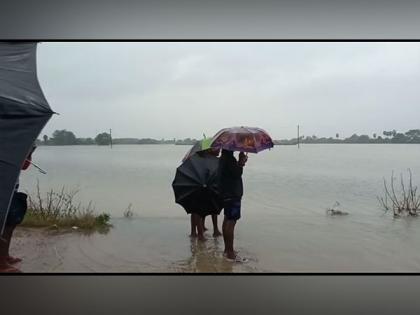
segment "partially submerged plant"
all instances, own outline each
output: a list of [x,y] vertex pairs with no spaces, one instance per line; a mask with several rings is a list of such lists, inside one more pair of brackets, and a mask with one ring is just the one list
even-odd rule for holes
[[132,209],[132,205],[131,202],[125,210],[124,210],[123,214],[125,218],[132,218],[134,214],[134,213]]
[[384,180],[384,197],[378,197],[378,200],[382,209],[386,212],[392,210],[395,217],[408,216],[418,216],[420,209],[420,195],[417,194],[417,186],[413,186],[412,179],[412,174],[410,169],[408,169],[409,179],[407,184],[404,183],[404,179],[402,174],[400,174],[400,191],[396,192],[395,189],[395,182],[394,171],[392,174],[389,187],[385,179]]
[[327,209],[326,213],[329,215],[333,216],[336,215],[347,215],[350,213],[337,209],[340,205],[340,204],[337,200],[332,207]]
[[52,189],[46,193],[45,198],[41,195],[39,182],[37,182],[37,189],[34,197],[28,195],[28,209],[21,226],[40,227],[50,227],[55,229],[62,228],[72,228],[76,230],[80,229],[85,230],[97,230],[111,227],[109,214],[104,213],[100,214],[96,214],[90,201],[87,206],[83,207],[80,202],[75,204],[74,198],[79,191],[74,190],[67,192],[64,186],[58,193]]

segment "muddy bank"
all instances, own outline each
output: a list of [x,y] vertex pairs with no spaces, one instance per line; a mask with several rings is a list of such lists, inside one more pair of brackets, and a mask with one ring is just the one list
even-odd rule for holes
[[23,272],[135,272],[170,272],[258,272],[257,262],[250,257],[251,261],[245,265],[236,264],[226,261],[222,254],[224,241],[220,238],[213,238],[209,230],[207,234],[208,239],[204,244],[188,237],[188,220],[148,219],[129,220],[125,219],[116,219],[111,223],[115,226],[106,234],[93,233],[88,235],[80,231],[59,232],[42,228],[24,228],[20,227],[16,229],[11,248],[11,255],[23,258],[22,262],[16,266]]

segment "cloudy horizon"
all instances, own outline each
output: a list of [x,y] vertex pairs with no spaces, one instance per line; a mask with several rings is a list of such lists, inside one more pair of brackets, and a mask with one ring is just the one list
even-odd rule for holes
[[50,136],[55,129],[66,129],[74,132],[77,137],[93,137],[112,128],[114,138],[200,138],[202,134],[211,135],[224,127],[238,125],[258,126],[267,130],[275,140],[296,137],[296,125],[301,125],[301,136],[335,137],[336,132],[342,137],[350,137],[353,133],[370,135],[393,129],[403,132],[420,128],[418,120],[420,113],[418,87],[420,76],[420,42],[361,43],[353,42],[324,43],[320,42],[260,42],[250,43],[228,42],[129,42],[71,42],[57,43],[42,42],[38,48],[38,77],[45,95],[51,106],[60,116],[54,115],[42,133]]

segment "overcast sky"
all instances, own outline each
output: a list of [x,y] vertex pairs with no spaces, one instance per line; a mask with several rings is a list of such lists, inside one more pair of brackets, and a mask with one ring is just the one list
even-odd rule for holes
[[393,129],[404,131],[420,127],[420,43],[236,43],[232,42],[216,43],[120,43],[52,43],[44,42],[38,46],[38,77],[47,99],[54,110],[61,114],[52,118],[42,133],[50,136],[55,129],[73,130],[77,137],[94,137],[99,133],[113,128],[113,137],[200,138],[204,132],[209,137],[221,128],[238,125],[256,126],[266,129],[274,139],[290,138],[296,136],[296,125],[301,125],[301,135],[333,136],[337,133],[346,138],[354,133],[370,135]]

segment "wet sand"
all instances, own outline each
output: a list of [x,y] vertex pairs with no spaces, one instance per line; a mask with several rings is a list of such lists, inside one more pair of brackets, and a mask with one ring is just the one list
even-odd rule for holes
[[[133,273],[144,273],[157,272],[161,273],[198,272],[218,273],[223,272],[258,272],[257,261],[252,259],[246,264],[231,263],[223,257],[223,238],[213,238],[211,231],[206,232],[207,241],[203,243],[189,237],[187,233],[188,227],[186,220],[115,219],[111,222],[115,226],[106,234],[95,233],[88,235],[79,230],[66,232],[35,228],[26,228],[20,227],[16,229],[10,250],[12,255],[23,258],[22,263],[15,265],[23,272],[70,272],[93,273],[97,272],[116,273],[126,272]],[[182,232],[174,233],[173,225]]]
[[[116,273],[244,273],[285,272],[418,272],[420,268],[420,252],[415,249],[419,239],[420,220],[413,218],[397,220],[382,218],[384,226],[374,229],[359,218],[351,215],[339,218],[324,216],[311,226],[307,224],[312,218],[292,217],[296,225],[290,225],[288,220],[273,220],[271,224],[263,218],[259,221],[248,219],[239,222],[235,232],[235,249],[239,251],[240,255],[249,259],[246,264],[234,263],[226,260],[223,256],[223,238],[213,238],[210,220],[207,221],[207,241],[203,243],[189,237],[189,216],[181,219],[140,217],[131,219],[123,218],[115,218],[110,221],[114,225],[107,234],[94,233],[89,235],[79,231],[60,232],[42,229],[17,228],[11,245],[11,254],[24,259],[17,267],[23,272]],[[361,226],[360,230],[365,236],[365,242],[361,244],[354,229],[355,221]],[[299,238],[305,230],[307,237],[303,240]],[[397,237],[400,233],[404,237]]]

